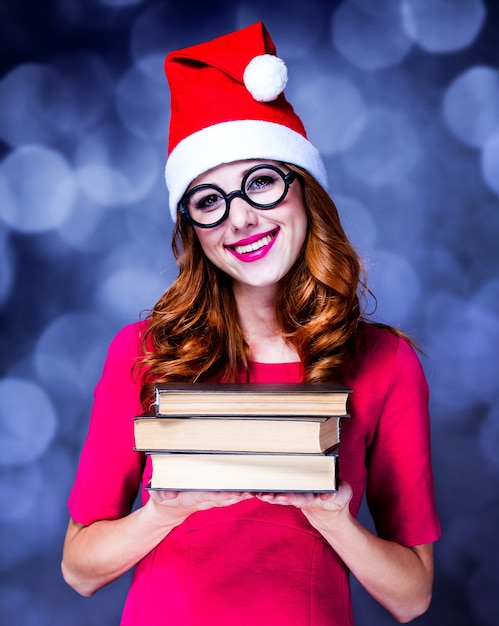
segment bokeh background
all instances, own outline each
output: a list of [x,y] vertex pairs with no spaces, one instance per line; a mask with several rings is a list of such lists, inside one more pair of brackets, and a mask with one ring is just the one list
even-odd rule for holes
[[[66,501],[87,427],[93,388],[99,376],[107,346],[115,332],[150,307],[177,274],[170,253],[171,227],[163,176],[169,113],[168,92],[162,66],[164,54],[263,19],[291,73],[287,93],[327,162],[331,193],[339,206],[347,231],[364,258],[378,305],[375,317],[409,331],[427,355],[422,359],[430,382],[436,493],[444,534],[436,549],[436,579],[433,606],[417,623],[427,626],[498,626],[499,609],[499,2],[480,0],[275,0],[179,2],[175,0],[0,0],[0,316],[1,332],[0,435],[0,623],[11,626],[117,626],[129,576],[108,586],[90,599],[81,598],[63,583],[58,566],[67,518]],[[382,626],[394,623],[353,581],[358,626]]]

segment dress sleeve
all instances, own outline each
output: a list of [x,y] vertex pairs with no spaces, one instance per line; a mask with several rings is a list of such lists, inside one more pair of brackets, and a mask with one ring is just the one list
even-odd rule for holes
[[379,536],[410,546],[436,541],[440,535],[440,527],[435,507],[433,479],[431,461],[430,426],[428,407],[429,392],[425,376],[417,354],[407,341],[399,338],[392,364],[391,378],[368,458],[367,502]]
[[104,519],[114,519],[127,515],[131,510],[140,485],[143,465],[143,455],[134,451],[133,418],[141,412],[139,396],[140,387],[132,371],[133,366],[140,354],[140,335],[143,327],[140,323],[124,327],[111,342],[101,377],[95,389],[94,400],[87,437],[83,447],[75,480],[68,502],[70,516],[76,521],[85,525]]

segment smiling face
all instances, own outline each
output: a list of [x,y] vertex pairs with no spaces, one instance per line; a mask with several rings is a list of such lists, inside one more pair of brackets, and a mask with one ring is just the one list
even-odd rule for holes
[[[295,179],[283,201],[272,209],[259,209],[252,206],[242,197],[235,197],[231,200],[229,215],[221,224],[212,228],[204,228],[194,227],[201,246],[208,259],[233,279],[235,287],[275,287],[293,266],[302,248],[307,232],[307,220],[300,183]],[[228,193],[241,188],[241,181],[249,170],[259,164],[269,163],[278,166],[285,174],[289,171],[285,166],[275,162],[259,160],[248,160],[224,164],[212,169],[196,178],[191,185],[190,189],[198,185],[207,184],[216,186]]]

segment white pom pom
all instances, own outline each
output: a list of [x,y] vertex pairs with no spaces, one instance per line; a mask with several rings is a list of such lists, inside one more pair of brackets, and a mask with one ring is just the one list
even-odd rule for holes
[[245,69],[243,77],[244,84],[255,100],[262,102],[269,102],[275,100],[283,91],[286,85],[288,77],[287,68],[283,60],[273,55],[267,54],[254,57],[248,64]]

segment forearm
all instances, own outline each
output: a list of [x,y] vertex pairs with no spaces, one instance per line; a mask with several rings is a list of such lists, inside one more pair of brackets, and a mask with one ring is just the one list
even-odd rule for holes
[[87,596],[91,595],[129,570],[163,540],[166,535],[183,520],[172,514],[167,518],[156,514],[152,501],[122,519],[98,521],[88,526],[83,526],[71,521],[68,530],[64,547],[62,563],[62,571],[65,581],[81,594]]
[[405,547],[395,542],[383,540],[370,532],[351,516],[347,508],[334,515],[319,515],[304,511],[310,521],[322,534],[366,590],[400,622],[407,622],[424,613],[428,607],[431,599],[433,579],[433,563],[431,546]]
[[331,494],[258,494],[259,498],[272,504],[291,505],[300,508],[313,527],[317,529],[367,591],[400,622],[410,621],[425,612],[431,599],[433,579],[433,553],[431,544],[409,547],[379,538],[370,532],[351,516],[349,509],[349,504],[352,497],[352,486],[342,480],[337,493]]
[[190,492],[152,491],[146,505],[127,516],[116,520],[102,520],[85,527],[71,520],[67,531],[62,564],[62,572],[67,583],[83,595],[91,595],[100,588],[119,577],[135,565],[164,539],[172,530],[183,522],[192,513],[217,507],[225,507],[253,497],[250,493],[230,492]]

